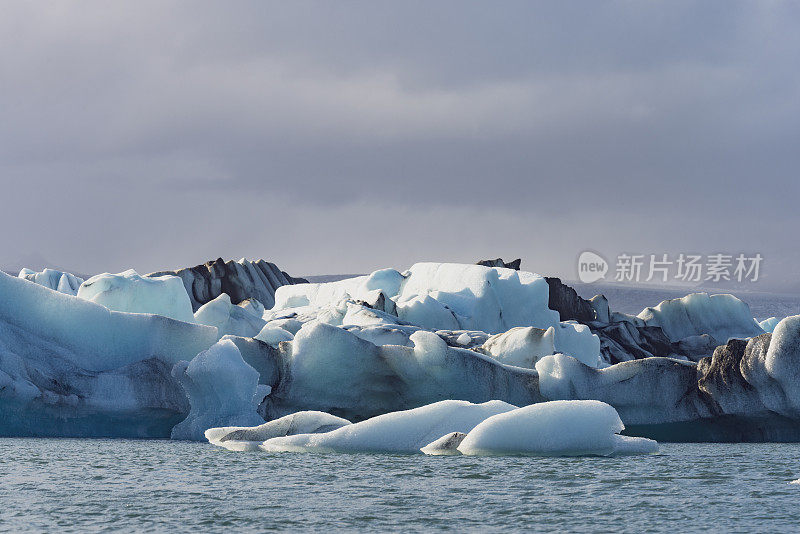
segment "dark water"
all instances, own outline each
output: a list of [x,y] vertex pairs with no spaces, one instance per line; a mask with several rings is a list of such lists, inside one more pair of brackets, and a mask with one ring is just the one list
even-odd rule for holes
[[800,484],[789,484],[800,477],[800,444],[663,444],[660,455],[620,458],[487,458],[375,455],[234,453],[202,443],[116,440],[22,439],[0,439],[0,530],[12,532],[81,532],[118,531],[185,532],[206,529],[235,532],[362,530],[485,532],[529,531],[620,532],[797,532],[800,528]]

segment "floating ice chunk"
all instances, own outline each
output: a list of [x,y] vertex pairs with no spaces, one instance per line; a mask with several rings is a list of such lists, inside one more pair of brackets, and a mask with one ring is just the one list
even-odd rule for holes
[[445,434],[452,432],[466,433],[487,417],[515,409],[513,405],[500,401],[491,401],[480,404],[473,404],[467,401],[446,400],[410,410],[388,413],[326,433],[318,434],[304,434],[268,439],[260,447],[267,451],[330,452],[376,452],[419,453],[420,449]]
[[424,454],[433,456],[452,455],[459,455],[461,454],[457,449],[467,434],[460,432],[453,432],[443,436],[440,438],[420,449]]
[[135,313],[147,313],[159,315],[190,323],[194,321],[191,304],[181,279],[175,276],[142,277],[135,270],[131,269],[118,274],[107,273],[96,275],[83,282],[77,292],[77,296],[104,306],[110,310]]
[[217,327],[220,339],[225,335],[235,335],[245,337],[252,337],[259,333],[266,324],[261,315],[256,313],[257,310],[250,307],[245,308],[232,304],[231,299],[225,292],[221,295],[200,307],[194,315],[194,321],[199,324]]
[[614,407],[598,401],[579,401],[554,401],[535,404],[489,417],[470,431],[458,447],[458,451],[466,455],[505,455],[509,454],[557,456],[600,455],[607,456],[617,454],[652,453],[657,451],[657,442],[643,438],[629,438],[617,434],[625,428]]
[[690,336],[708,334],[721,344],[725,343],[731,338],[747,338],[759,335],[765,332],[754,321],[748,305],[730,294],[710,295],[706,293],[694,293],[681,298],[663,301],[658,306],[644,309],[638,316],[648,326],[659,326],[671,341],[675,342]]
[[267,324],[262,329],[255,337],[255,338],[268,344],[274,347],[277,347],[281,341],[291,341],[294,339],[294,335],[286,330],[280,327]]
[[352,424],[348,420],[318,411],[302,411],[253,427],[227,427],[211,428],[205,431],[205,437],[212,444],[232,450],[242,451],[247,450],[258,450],[261,443],[270,438],[299,434],[318,433],[328,432]]
[[232,426],[255,426],[264,422],[255,409],[269,392],[269,386],[258,385],[259,373],[244,361],[237,347],[231,340],[223,339],[188,362],[178,362],[172,370],[173,376],[178,379],[185,391],[191,406],[189,414],[186,419],[174,427],[171,434],[171,439],[203,440],[205,430],[213,427]]
[[59,292],[71,295],[76,295],[79,287],[85,280],[69,273],[47,268],[40,272],[37,272],[23,267],[18,276],[19,277]]
[[483,348],[493,357],[504,364],[533,369],[539,358],[548,355],[553,354],[555,350],[554,345],[555,329],[551,327],[545,330],[533,327],[515,327],[506,332],[492,336],[484,343]]
[[775,328],[780,321],[781,320],[773,316],[758,323],[760,328],[766,332],[774,332]]

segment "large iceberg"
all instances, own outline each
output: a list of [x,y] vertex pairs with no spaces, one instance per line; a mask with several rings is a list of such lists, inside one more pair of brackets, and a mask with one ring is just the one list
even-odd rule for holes
[[316,320],[335,325],[348,325],[347,319],[352,316],[347,301],[368,303],[373,309],[380,302],[380,311],[395,316],[391,321],[431,330],[463,330],[499,334],[515,327],[553,328],[554,350],[572,355],[588,365],[600,365],[600,341],[587,327],[572,321],[560,322],[559,313],[548,308],[549,287],[547,281],[537,274],[509,269],[446,263],[418,263],[403,273],[390,269],[384,269],[365,276],[324,284],[303,284],[282,286],[276,291],[274,308],[264,316],[269,320],[281,320],[291,316],[302,322]]
[[87,300],[52,290],[47,287],[0,273],[0,412],[3,422],[0,426],[0,436],[99,436],[168,437],[172,427],[187,415],[188,404],[179,385],[170,375],[171,367],[180,360],[190,359],[216,341],[216,329],[182,322],[156,315],[116,312]]
[[[269,282],[272,269],[259,262],[216,262],[199,270],[181,270],[184,278],[168,275],[141,277],[133,271],[92,277],[77,288],[77,297],[70,294],[77,280],[57,272],[25,273],[20,279],[0,274],[0,412],[4,417],[3,435],[71,435],[201,438],[210,427],[262,427],[263,436],[281,432],[283,417],[314,412],[357,423],[387,414],[454,400],[480,405],[495,400],[519,407],[556,400],[598,400],[613,406],[631,435],[677,440],[800,440],[799,330],[796,316],[763,325],[775,331],[767,334],[754,320],[746,304],[730,296],[691,295],[644,310],[638,317],[614,312],[601,295],[587,301],[560,280],[500,267],[420,263],[403,272],[385,268],[368,275],[325,284],[304,284],[286,277]],[[458,427],[430,437],[431,450],[455,452],[468,432]],[[321,432],[311,416],[298,433]],[[275,301],[267,310],[254,292]]]

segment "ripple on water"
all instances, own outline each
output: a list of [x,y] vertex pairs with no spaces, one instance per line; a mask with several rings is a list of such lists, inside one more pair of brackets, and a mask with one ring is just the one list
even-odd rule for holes
[[795,480],[800,444],[663,444],[659,455],[621,458],[428,457],[408,455],[375,455],[223,453],[209,444],[161,441],[104,440],[0,439],[0,523],[6,531],[25,532],[53,530],[76,532],[108,530],[189,532],[204,526],[252,533],[267,530],[329,531],[336,530],[426,531],[431,529],[496,531],[527,530],[592,532],[602,530],[693,531],[713,526],[722,531],[792,531],[800,518],[796,503],[800,479]]

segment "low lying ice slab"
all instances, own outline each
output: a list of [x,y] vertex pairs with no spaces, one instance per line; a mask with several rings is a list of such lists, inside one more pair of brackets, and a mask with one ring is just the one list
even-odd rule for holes
[[348,420],[317,411],[302,411],[253,427],[226,427],[210,428],[205,431],[205,437],[212,444],[235,451],[258,450],[261,444],[265,441],[272,438],[300,434],[308,434],[329,432],[352,423]]
[[635,438],[618,435],[625,428],[615,409],[602,401],[584,401],[553,401],[531,405],[487,418],[466,435],[456,449],[464,455],[519,455],[578,456],[593,455],[602,456],[655,453],[658,449],[657,442],[644,438]]
[[467,433],[487,417],[512,410],[517,407],[505,402],[495,400],[479,404],[455,400],[445,400],[414,409],[384,414],[355,424],[345,426],[331,432],[316,434],[304,434],[268,439],[260,447],[267,452],[285,451],[302,452],[369,452],[418,453],[422,447],[439,437],[450,432],[458,432]]
[[[617,434],[625,428],[617,413],[610,405],[597,401],[552,401],[519,408],[504,402],[495,400],[480,404],[473,404],[466,401],[445,400],[415,409],[389,413],[354,424],[321,412],[301,412],[252,428],[213,428],[206,432],[207,439],[214,445],[238,451],[261,449],[268,452],[341,452],[425,453],[431,455],[558,455],[562,456],[648,454],[658,451],[657,442],[643,438],[633,438]],[[334,431],[324,431],[328,425],[339,426]],[[267,438],[259,446],[256,442],[259,438]],[[296,433],[305,430],[309,433]]]

